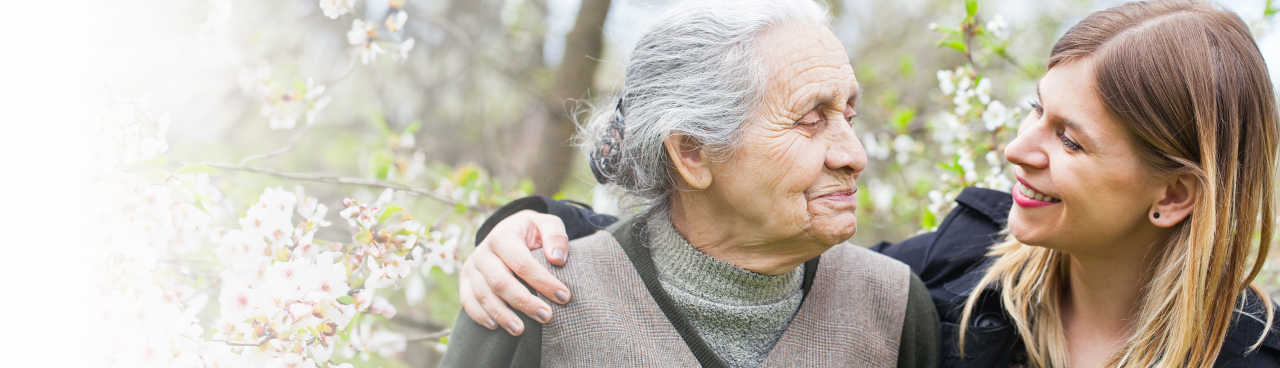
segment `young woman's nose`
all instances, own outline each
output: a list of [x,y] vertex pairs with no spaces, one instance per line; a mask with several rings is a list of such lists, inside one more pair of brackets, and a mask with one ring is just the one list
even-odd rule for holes
[[[1045,132],[1037,126],[1027,126],[1020,130],[1015,138],[1006,146],[1004,151],[1006,159],[1011,163],[1026,168],[1034,168],[1039,169],[1047,167],[1049,163],[1048,157],[1042,148],[1045,140],[1044,136]],[[1033,124],[1029,120],[1027,124]]]

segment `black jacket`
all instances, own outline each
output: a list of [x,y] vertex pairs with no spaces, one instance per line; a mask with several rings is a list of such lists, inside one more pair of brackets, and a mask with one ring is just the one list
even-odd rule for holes
[[[957,205],[934,232],[916,236],[896,244],[882,242],[870,248],[908,264],[925,284],[936,306],[942,324],[941,367],[1006,367],[1019,366],[1026,361],[1025,349],[1012,324],[999,304],[999,289],[994,286],[985,287],[974,311],[966,342],[966,358],[961,361],[956,340],[963,305],[991,262],[984,254],[999,238],[1013,203],[1009,193],[979,188],[966,188],[956,199]],[[1254,316],[1264,316],[1263,304],[1258,296],[1250,292],[1242,307],[1238,309],[1214,367],[1280,368],[1280,323],[1273,324],[1262,346],[1255,350],[1248,350],[1267,327]],[[482,226],[481,233],[485,234],[500,220],[525,208],[555,215],[563,220],[568,236],[573,239],[588,235],[617,221],[613,216],[596,214],[584,205],[535,196],[517,200],[501,208]],[[1280,320],[1280,305],[1275,310]]]

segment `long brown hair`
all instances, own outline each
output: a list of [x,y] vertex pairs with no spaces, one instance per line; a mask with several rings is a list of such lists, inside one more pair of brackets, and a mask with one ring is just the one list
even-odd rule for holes
[[[1047,67],[1086,59],[1094,64],[1095,83],[1109,113],[1124,126],[1147,166],[1157,173],[1188,173],[1199,179],[1199,189],[1191,216],[1177,225],[1142,290],[1132,336],[1102,365],[1110,367],[1207,367],[1213,364],[1226,337],[1235,308],[1246,289],[1253,289],[1264,301],[1268,326],[1273,320],[1269,295],[1252,283],[1266,259],[1274,230],[1278,115],[1275,97],[1266,66],[1247,25],[1236,14],[1205,2],[1185,0],[1132,2],[1091,14],[1064,34],[1051,51]],[[1034,366],[1066,366],[1068,362],[1058,304],[1066,277],[1065,252],[1024,245],[1010,238],[989,253],[996,259],[965,306],[961,324],[966,327],[982,287],[994,283],[1002,287],[1001,303],[1013,320]],[[964,326],[959,341],[963,351]]]

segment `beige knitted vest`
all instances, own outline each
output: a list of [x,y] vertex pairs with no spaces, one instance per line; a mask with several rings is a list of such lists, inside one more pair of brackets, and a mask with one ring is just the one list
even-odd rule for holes
[[[641,277],[618,242],[609,232],[599,230],[596,234],[570,242],[574,260],[561,267],[547,267],[569,287],[574,298],[565,306],[551,302],[554,318],[542,327],[542,367],[688,367],[700,365],[694,355],[650,294]],[[763,367],[895,367],[908,297],[910,274],[908,266],[890,258],[860,247],[844,243],[835,246],[821,255],[813,283],[799,310],[764,363]],[[542,250],[533,253],[545,265]]]

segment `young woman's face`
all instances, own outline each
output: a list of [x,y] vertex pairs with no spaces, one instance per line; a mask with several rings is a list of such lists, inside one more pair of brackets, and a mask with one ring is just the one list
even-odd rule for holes
[[1019,128],[1017,137],[1005,148],[1006,159],[1013,164],[1017,180],[1013,189],[1014,205],[1010,214],[1009,227],[1015,238],[1025,244],[1069,251],[1106,251],[1108,247],[1133,239],[1153,224],[1147,219],[1161,187],[1141,161],[1139,154],[1119,121],[1108,113],[1094,82],[1092,61],[1085,59],[1058,65],[1048,71],[1038,84],[1039,103],[1034,103],[1028,117]]

